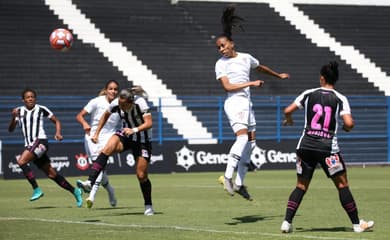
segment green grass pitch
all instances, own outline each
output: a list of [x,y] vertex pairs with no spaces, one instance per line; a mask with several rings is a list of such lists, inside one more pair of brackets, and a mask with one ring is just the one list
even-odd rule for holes
[[[337,192],[331,181],[327,179],[321,169],[317,170],[309,190],[304,199],[294,221],[294,234],[281,234],[279,229],[283,218],[288,197],[295,184],[295,170],[277,170],[250,172],[247,176],[246,183],[255,201],[249,202],[237,195],[233,197],[227,195],[217,180],[222,173],[196,173],[150,174],[153,187],[153,201],[156,215],[148,217],[143,215],[143,202],[138,183],[134,175],[111,175],[110,180],[116,191],[119,206],[111,208],[108,203],[107,194],[104,189],[100,189],[92,209],[76,207],[73,196],[60,188],[53,182],[47,179],[37,179],[44,193],[44,197],[35,202],[28,202],[32,191],[30,186],[26,180],[0,180],[0,240],[17,239],[15,240],[73,239],[94,240],[98,239],[117,240],[139,239],[144,240],[169,239],[190,240],[277,239],[390,239],[390,167],[370,167],[364,168],[350,167],[348,173],[351,189],[358,206],[361,219],[376,221],[373,232],[354,233],[348,218],[340,205]],[[74,185],[77,178],[67,178]]]

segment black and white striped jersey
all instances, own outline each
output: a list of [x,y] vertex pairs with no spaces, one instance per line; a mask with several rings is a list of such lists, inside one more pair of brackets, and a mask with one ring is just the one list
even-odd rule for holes
[[45,132],[44,125],[44,118],[51,118],[54,114],[46,107],[35,103],[35,107],[30,110],[23,106],[19,107],[19,115],[16,119],[23,132],[25,143],[25,147],[31,144],[37,139],[47,139],[47,136]]
[[[139,126],[144,123],[143,115],[150,114],[150,109],[146,100],[139,96],[135,96],[133,107],[129,111],[124,111],[120,108],[118,103],[118,99],[116,99],[111,103],[109,107],[109,111],[114,114],[115,113],[119,114],[122,122],[122,128],[134,128]],[[151,137],[152,129],[150,129],[138,132],[129,137],[134,141],[144,143],[151,141]]]
[[333,89],[321,88],[313,88],[305,91],[296,98],[294,102],[299,108],[305,108],[305,124],[303,132],[298,144],[297,149],[306,149],[334,153],[340,152],[337,140],[338,117],[347,114],[351,114],[350,104],[345,96]]

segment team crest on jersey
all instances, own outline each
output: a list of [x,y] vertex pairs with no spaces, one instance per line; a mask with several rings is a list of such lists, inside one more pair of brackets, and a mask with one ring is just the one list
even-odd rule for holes
[[328,167],[331,168],[335,166],[338,166],[340,164],[340,160],[338,155],[336,153],[335,155],[331,155],[331,156],[326,158],[326,160],[325,160]]
[[330,176],[332,176],[337,173],[343,170],[344,168],[342,163],[341,165],[340,159],[338,155],[339,154],[335,154],[328,157],[325,160],[325,161],[328,167],[328,169]]
[[142,149],[141,152],[142,152],[142,156],[145,158],[149,158],[150,156],[149,157],[149,153],[146,149]]
[[176,152],[177,158],[177,165],[181,166],[186,169],[186,172],[192,166],[196,164],[195,161],[194,155],[194,151],[192,151],[185,146],[183,146],[180,150]]

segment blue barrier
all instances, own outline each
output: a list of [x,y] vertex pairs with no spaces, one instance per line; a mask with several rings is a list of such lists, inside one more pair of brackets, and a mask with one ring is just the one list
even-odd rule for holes
[[[345,139],[357,141],[362,145],[373,145],[368,142],[380,142],[371,148],[372,151],[384,152],[387,162],[390,162],[390,97],[380,96],[348,96],[351,106],[356,125],[353,131],[349,133],[339,132],[339,139]],[[304,121],[302,112],[297,112],[293,114],[295,126],[282,127],[281,123],[283,119],[283,109],[295,98],[292,96],[253,96],[252,100],[256,115],[257,127],[257,140],[274,140],[279,142],[284,139],[298,139],[301,134]],[[223,110],[224,96],[180,96],[179,98],[185,105],[220,143],[227,140],[233,140],[235,137],[231,130]],[[38,103],[49,107],[57,116],[61,120],[63,128],[64,142],[82,142],[84,133],[81,127],[75,120],[75,116],[92,97],[88,96],[38,96]],[[154,126],[152,140],[159,144],[169,141],[186,141],[164,118],[162,112],[165,107],[173,108],[178,106],[163,106],[161,99],[159,97],[157,106],[150,105],[153,115]],[[7,132],[12,108],[23,105],[19,96],[0,96],[0,140],[5,144],[23,144],[20,133],[11,134]],[[48,134],[53,134],[54,128],[48,127]]]

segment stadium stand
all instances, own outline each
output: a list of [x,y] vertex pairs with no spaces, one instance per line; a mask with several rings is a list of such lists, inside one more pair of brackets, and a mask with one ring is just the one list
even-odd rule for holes
[[[231,132],[224,115],[215,115],[215,106],[206,106],[202,99],[210,100],[207,104],[217,104],[225,95],[214,75],[214,65],[219,56],[215,46],[215,38],[221,31],[219,16],[226,3],[200,2],[180,2],[173,4],[167,0],[144,1],[140,0],[123,1],[119,0],[72,0],[74,4],[112,41],[122,43],[172,90],[210,131],[217,138],[221,133],[218,117],[223,116],[223,132],[231,139]],[[68,139],[81,139],[80,128],[74,120],[74,116],[90,97],[95,95],[107,79],[117,79],[123,87],[132,83],[92,45],[83,43],[76,34],[73,49],[65,53],[58,52],[50,48],[48,39],[51,31],[56,28],[66,26],[50,9],[43,0],[38,1],[20,0],[3,0],[0,4],[0,18],[2,23],[0,27],[0,80],[1,95],[14,100],[1,99],[1,123],[8,123],[10,107],[19,101],[20,91],[27,86],[37,89],[39,95],[49,102],[51,96],[62,96],[66,99],[61,103],[55,103],[60,118],[67,127]],[[261,62],[276,70],[291,73],[292,79],[283,81],[254,74],[253,78],[260,78],[266,81],[264,88],[252,91],[254,96],[259,96],[257,107],[275,104],[274,96],[283,96],[290,99],[304,89],[318,86],[318,72],[321,65],[330,60],[336,60],[340,63],[341,79],[337,89],[349,96],[375,96],[384,97],[384,93],[379,90],[328,49],[318,47],[303,36],[265,3],[238,3],[238,14],[246,19],[244,32],[236,32],[233,36],[239,51],[249,52],[259,58]],[[386,25],[390,16],[388,7],[369,7],[308,5],[300,4],[296,6],[345,45],[354,45],[379,65],[385,72],[390,72],[390,61],[388,51],[389,30]],[[387,123],[385,114],[386,106],[379,105],[378,110],[363,108],[354,113],[359,124],[354,132],[357,136],[364,136],[371,133],[380,134]],[[258,111],[258,131],[266,138],[273,138],[276,116],[275,109]],[[178,133],[166,120],[162,118],[166,139],[180,139]],[[373,144],[369,141],[362,143],[375,148],[387,146],[387,139],[381,136],[382,142]],[[0,132],[3,140],[13,140],[3,126]],[[71,112],[61,107],[73,106]],[[70,96],[77,96],[71,101],[65,98]],[[281,130],[289,134],[295,130]],[[154,137],[160,132],[156,127]],[[382,38],[375,37],[379,31]]]
[[112,79],[116,79],[122,86],[126,86],[129,82],[92,46],[83,44],[76,38],[73,46],[73,50],[65,53],[56,51],[50,48],[49,41],[49,35],[54,28],[64,27],[64,23],[55,16],[44,3],[44,1],[10,0],[1,1],[0,15],[1,23],[0,32],[1,36],[0,41],[1,55],[0,88],[3,90],[1,95],[14,96],[20,96],[21,90],[27,87],[31,87],[37,90],[39,95],[57,95],[66,96],[70,95],[83,96],[91,96],[96,95],[107,80]]

